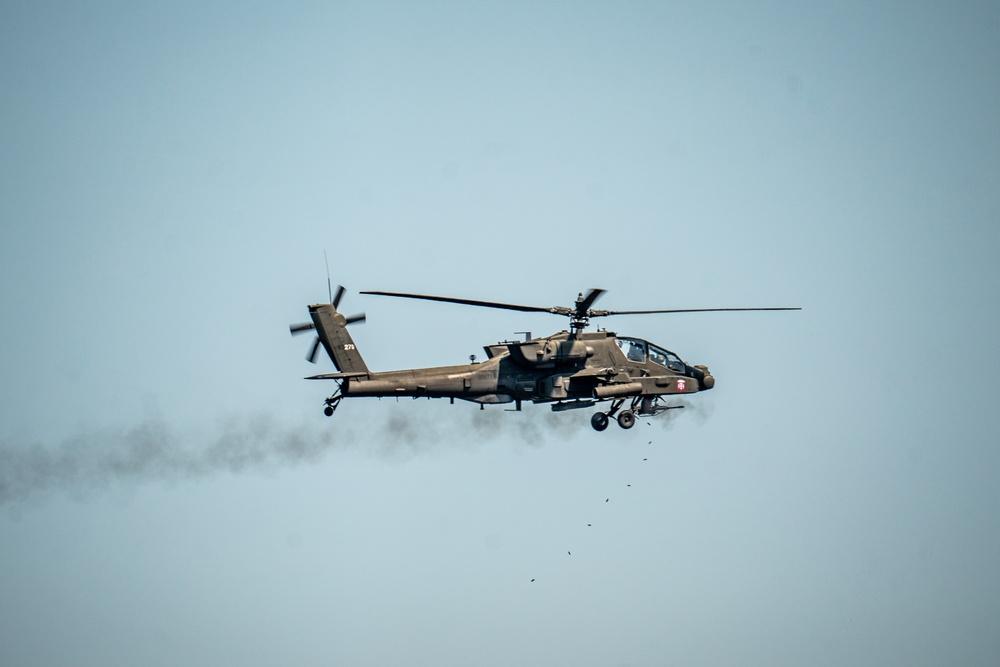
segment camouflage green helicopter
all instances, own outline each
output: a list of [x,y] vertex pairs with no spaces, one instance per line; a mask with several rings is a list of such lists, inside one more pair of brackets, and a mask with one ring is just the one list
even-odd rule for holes
[[458,298],[396,292],[366,291],[360,293],[528,312],[545,312],[570,317],[570,330],[535,339],[526,333],[524,341],[504,341],[484,347],[488,359],[463,365],[381,372],[370,372],[347,329],[348,324],[365,321],[365,314],[346,317],[337,309],[346,288],[339,286],[335,296],[331,291],[329,304],[308,305],[311,322],[289,326],[292,335],[314,330],[317,336],[306,358],[313,363],[322,344],[338,372],[311,376],[306,379],[337,381],[338,390],[325,401],[324,413],[329,417],[345,397],[419,397],[460,399],[484,405],[514,403],[519,412],[522,402],[549,403],[554,412],[585,408],[609,401],[610,408],[596,412],[590,421],[595,430],[604,431],[613,417],[624,430],[634,426],[637,416],[653,416],[678,406],[667,405],[664,397],[713,389],[716,381],[706,365],[688,365],[671,351],[639,338],[619,336],[611,331],[584,332],[591,318],[618,315],[734,311],[801,310],[797,308],[719,308],[618,311],[592,309],[592,305],[606,290],[594,289],[579,295],[573,307],[538,307]]

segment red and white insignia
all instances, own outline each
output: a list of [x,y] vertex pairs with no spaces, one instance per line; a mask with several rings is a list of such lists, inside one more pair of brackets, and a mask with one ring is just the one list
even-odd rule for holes
[[678,379],[676,383],[677,390],[680,391],[684,391],[686,386],[686,381],[682,379]]

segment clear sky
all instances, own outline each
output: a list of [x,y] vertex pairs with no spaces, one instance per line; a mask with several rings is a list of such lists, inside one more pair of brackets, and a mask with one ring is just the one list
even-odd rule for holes
[[[1000,498],[998,304],[1000,265],[1000,5],[994,2],[728,2],[72,3],[33,1],[0,4],[0,663],[6,665],[804,665],[987,665],[1000,653]],[[566,325],[554,317],[360,296],[358,290],[409,291],[539,305],[566,305],[591,286],[609,290],[597,307],[616,309],[801,306],[802,312],[619,317],[600,324],[660,344],[713,369],[718,385],[664,418],[595,434],[587,410],[553,414],[541,405],[516,413],[442,401],[346,400],[331,420],[320,411],[332,387],[301,378],[333,367],[304,361],[309,341],[287,334],[326,293],[325,250],[333,281],[349,288],[341,307],[369,316],[352,333],[369,366],[378,370],[459,363],[515,332],[553,333]]]

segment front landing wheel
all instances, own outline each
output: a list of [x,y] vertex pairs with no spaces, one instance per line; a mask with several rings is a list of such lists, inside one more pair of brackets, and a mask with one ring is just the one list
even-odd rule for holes
[[624,429],[629,429],[633,427],[636,421],[634,413],[629,410],[625,410],[620,413],[617,418],[620,427]]
[[609,422],[609,418],[607,414],[602,412],[598,412],[593,415],[591,419],[591,426],[597,431],[604,431],[608,426]]

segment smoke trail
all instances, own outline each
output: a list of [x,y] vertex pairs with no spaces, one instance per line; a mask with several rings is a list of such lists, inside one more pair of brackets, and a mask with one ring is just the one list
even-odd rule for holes
[[359,450],[390,458],[408,458],[442,447],[475,447],[497,437],[518,437],[536,444],[542,439],[542,428],[532,423],[516,425],[497,412],[491,425],[480,422],[476,411],[468,411],[432,414],[415,406],[382,406],[383,410],[360,423],[349,414],[338,414],[332,421],[320,417],[306,424],[281,425],[268,413],[228,417],[207,434],[180,433],[161,418],[147,418],[127,429],[89,429],[73,435],[53,447],[36,444],[25,446],[0,439],[0,506],[16,501],[25,501],[50,492],[64,492],[79,497],[121,483],[170,482],[201,479],[219,473],[240,473],[271,470],[298,464],[319,462],[332,448]]
[[669,402],[669,405],[681,407],[684,409],[674,409],[668,410],[652,418],[650,423],[656,423],[666,430],[672,429],[676,421],[682,417],[693,418],[697,424],[702,425],[706,422],[711,415],[714,409],[714,404],[710,401],[702,400],[691,402],[683,400]]
[[69,437],[53,449],[37,444],[26,447],[16,447],[0,440],[0,505],[16,500],[26,500],[38,494],[56,490],[80,493],[105,488],[115,482],[170,481],[201,478],[220,472],[238,473],[319,460],[334,443],[333,432],[317,429],[278,427],[269,416],[260,415],[249,418],[232,418],[223,423],[216,434],[206,440],[181,436],[161,419],[147,419],[128,429],[116,431],[109,429],[91,430]]
[[[373,411],[347,412],[357,407],[341,408],[331,421],[319,416],[306,424],[284,425],[267,413],[228,417],[208,434],[181,433],[160,418],[147,418],[127,429],[90,429],[69,437],[54,447],[37,444],[21,447],[0,438],[0,506],[51,492],[64,492],[80,496],[120,483],[191,481],[226,472],[235,474],[273,470],[294,465],[316,463],[333,449],[367,452],[388,458],[404,459],[443,449],[476,449],[501,438],[539,448],[549,438],[570,439],[589,432],[589,412],[554,413],[541,406],[515,414],[495,406],[482,411],[464,406],[383,404]],[[700,421],[708,417],[711,407],[688,407],[684,410],[673,410],[654,418],[668,428],[677,414],[693,412]]]
[[512,440],[535,447],[541,447],[547,437],[572,437],[589,424],[589,417],[552,412],[544,407],[527,408],[522,412],[515,412],[502,406],[491,406],[484,410],[464,405],[449,406],[438,402],[431,403],[407,401],[398,405],[381,406],[377,415],[364,430],[366,447],[381,456],[406,458],[441,449],[474,449],[499,439]]
[[713,401],[708,399],[702,399],[690,403],[686,402],[684,403],[686,407],[684,411],[690,415],[693,414],[695,423],[699,425],[704,425],[712,415],[715,405]]

